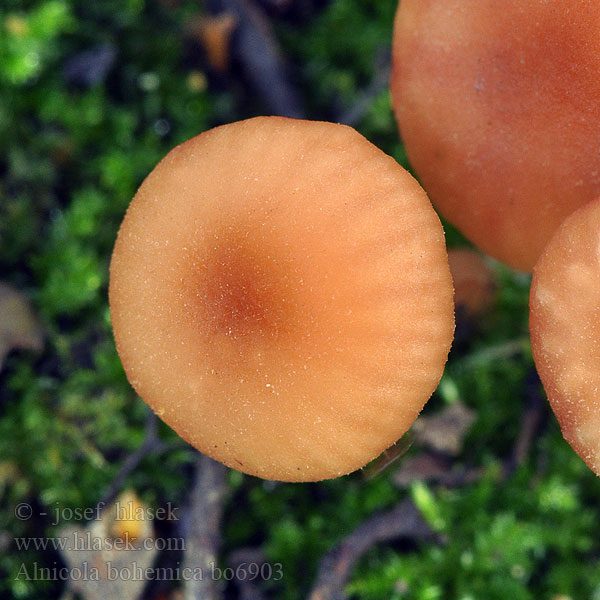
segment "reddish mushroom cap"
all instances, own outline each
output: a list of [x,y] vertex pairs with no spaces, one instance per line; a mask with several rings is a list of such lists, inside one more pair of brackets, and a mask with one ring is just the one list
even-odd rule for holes
[[600,6],[597,0],[401,0],[395,22],[391,89],[396,118],[411,163],[435,206],[480,249],[515,268],[530,271],[551,236],[566,216],[600,194]]

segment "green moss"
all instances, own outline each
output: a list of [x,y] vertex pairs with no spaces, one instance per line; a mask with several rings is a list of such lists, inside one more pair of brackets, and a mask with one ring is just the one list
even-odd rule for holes
[[[98,501],[127,455],[143,441],[147,409],[127,383],[112,341],[107,303],[108,265],[112,246],[125,209],[143,178],[172,146],[219,122],[237,120],[247,111],[238,87],[200,91],[187,85],[190,69],[182,34],[198,2],[184,1],[168,11],[160,3],[141,0],[90,2],[50,0],[7,0],[0,8],[0,265],[1,276],[31,296],[48,337],[43,355],[10,354],[0,378],[0,531],[13,536],[50,535],[53,527],[45,520],[15,521],[14,505],[28,501],[40,506],[87,507]],[[476,483],[452,490],[417,483],[410,492],[396,490],[387,472],[368,482],[359,474],[320,484],[300,485],[266,483],[234,472],[228,477],[231,490],[224,527],[224,553],[241,546],[263,545],[271,563],[282,562],[284,579],[264,584],[273,597],[294,600],[307,592],[321,556],[375,511],[388,509],[410,494],[438,537],[428,542],[382,545],[363,556],[347,587],[356,599],[539,599],[561,594],[577,599],[600,598],[600,541],[594,533],[600,517],[600,483],[563,441],[553,417],[521,467],[503,483],[500,478],[501,463],[511,453],[526,403],[526,384],[534,366],[527,340],[528,278],[496,264],[500,292],[494,308],[463,345],[453,350],[443,384],[426,409],[428,413],[460,398],[478,414],[457,463],[481,467],[486,475]],[[279,22],[276,32],[312,118],[335,119],[362,102],[375,74],[374,63],[389,50],[396,0],[337,0],[302,25]],[[162,454],[149,456],[127,480],[149,503],[183,505],[189,494],[190,450],[176,443]],[[356,128],[404,165],[409,164],[395,127],[386,86],[369,97]],[[68,59],[101,43],[114,43],[118,56],[105,81],[86,88],[66,83],[61,70]],[[0,597],[58,598],[61,588],[58,584],[13,579],[22,561],[54,561],[56,555],[0,553]],[[463,236],[446,223],[449,246],[465,245]],[[176,442],[177,436],[161,425],[160,437]]]

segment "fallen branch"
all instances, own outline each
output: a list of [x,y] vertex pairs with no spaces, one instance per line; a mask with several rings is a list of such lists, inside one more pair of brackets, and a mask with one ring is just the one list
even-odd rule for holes
[[227,492],[226,467],[199,452],[196,459],[195,480],[191,494],[190,507],[188,518],[184,563],[184,568],[191,569],[186,572],[200,572],[204,575],[200,578],[191,578],[184,583],[184,600],[217,600],[222,597],[218,580],[211,575],[216,564],[221,542],[220,530],[223,507]]
[[534,369],[526,376],[525,388],[526,404],[521,423],[521,426],[515,442],[511,456],[504,462],[504,478],[508,477],[520,466],[524,463],[530,451],[533,442],[542,429],[548,413],[548,405],[541,391],[541,383]]
[[396,507],[388,512],[377,514],[369,518],[360,525],[335,547],[325,555],[321,561],[315,584],[309,596],[309,600],[344,600],[346,596],[344,588],[350,576],[352,569],[357,562],[370,548],[379,543],[401,538],[424,539],[432,537],[433,533],[421,517],[411,500],[405,500]]

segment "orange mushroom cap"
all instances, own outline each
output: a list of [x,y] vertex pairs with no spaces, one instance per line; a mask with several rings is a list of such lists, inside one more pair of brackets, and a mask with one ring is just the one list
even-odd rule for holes
[[600,7],[597,0],[401,0],[395,22],[391,89],[396,118],[411,163],[435,206],[480,249],[515,268],[530,271],[555,230],[566,216],[600,194],[600,34]]
[[530,326],[533,354],[537,369],[564,437],[592,470],[600,476],[600,210],[600,199],[576,211],[559,228],[535,266],[530,297]]
[[261,117],[212,129],[173,149],[144,181],[129,208],[119,232],[111,262],[110,305],[117,348],[129,380],[140,395],[168,425],[198,449],[233,468],[265,478],[292,481],[320,480],[346,474],[364,465],[396,441],[409,428],[440,379],[453,335],[452,287],[442,227],[423,190],[405,170],[352,129],[341,125],[273,117]]

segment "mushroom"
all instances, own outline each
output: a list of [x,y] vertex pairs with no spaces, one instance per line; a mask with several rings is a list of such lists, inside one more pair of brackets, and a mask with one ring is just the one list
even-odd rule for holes
[[560,425],[564,437],[592,470],[600,476],[600,319],[600,199],[576,211],[560,226],[535,266],[530,297],[530,327],[534,360],[551,405]]
[[111,259],[109,296],[115,339],[128,379],[139,394],[169,426],[200,451],[233,468],[265,478],[288,481],[310,481],[336,477],[360,468],[396,441],[408,429],[439,382],[453,336],[453,293],[442,227],[424,191],[404,169],[351,128],[340,125],[273,117],[260,117],[211,129],[173,149],[143,182],[124,218]]
[[600,76],[600,10],[597,2],[578,0],[506,0],[401,0],[395,22],[391,89],[396,116],[410,161],[435,206],[480,249],[515,268],[530,271],[554,231],[566,216],[600,194]]
[[454,296],[456,311],[461,312],[469,319],[476,319],[486,312],[493,303],[496,291],[496,283],[494,273],[484,260],[484,258],[480,253],[468,248],[453,248],[448,251],[448,258],[454,286]]

